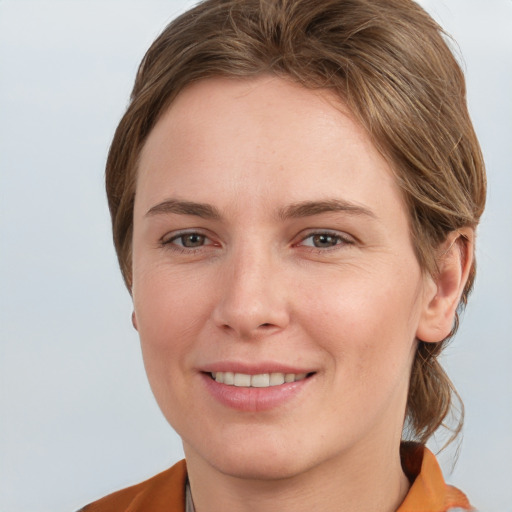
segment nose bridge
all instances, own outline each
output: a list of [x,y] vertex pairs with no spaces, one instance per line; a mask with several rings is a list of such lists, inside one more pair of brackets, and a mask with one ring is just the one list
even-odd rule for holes
[[219,327],[235,332],[242,337],[251,337],[264,330],[284,328],[288,322],[286,291],[282,285],[282,270],[278,259],[269,246],[259,245],[257,241],[247,243],[241,244],[232,251],[225,264],[225,270],[222,276],[222,292],[214,313],[214,320]]

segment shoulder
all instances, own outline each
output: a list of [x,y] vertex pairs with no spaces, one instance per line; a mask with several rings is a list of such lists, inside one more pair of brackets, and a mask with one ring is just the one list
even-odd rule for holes
[[161,511],[170,512],[185,512],[185,489],[187,476],[185,460],[182,460],[170,468],[141,483],[134,485],[111,494],[82,508],[79,512],[139,512],[148,511],[157,512]]

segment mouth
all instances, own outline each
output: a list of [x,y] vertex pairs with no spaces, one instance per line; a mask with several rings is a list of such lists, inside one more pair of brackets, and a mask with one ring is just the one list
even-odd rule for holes
[[290,407],[294,404],[300,403],[300,396],[311,396],[306,391],[311,385],[317,372],[315,371],[306,372],[302,369],[296,369],[275,363],[251,365],[240,363],[227,363],[223,362],[207,368],[203,368],[201,372],[206,388],[213,397],[222,405],[240,412],[261,412],[280,409],[285,406]]
[[218,383],[231,386],[246,388],[265,388],[283,385],[286,383],[292,383],[307,379],[312,376],[315,372],[307,373],[279,373],[279,372],[255,374],[254,375],[242,373],[229,372],[222,372],[210,372],[209,374],[210,378]]

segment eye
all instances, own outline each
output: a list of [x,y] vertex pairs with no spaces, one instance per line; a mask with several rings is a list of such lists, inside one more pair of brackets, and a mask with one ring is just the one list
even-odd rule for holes
[[206,238],[205,236],[198,233],[190,233],[181,235],[171,240],[175,243],[184,247],[188,248],[192,248],[199,247],[205,244]]
[[339,233],[323,232],[318,232],[310,234],[301,240],[298,245],[320,249],[328,249],[340,245],[352,244],[353,242],[350,238]]
[[162,240],[162,245],[170,246],[174,246],[178,249],[193,249],[200,248],[207,245],[211,245],[213,242],[205,235],[201,233],[195,232],[182,232],[169,237],[164,237]]

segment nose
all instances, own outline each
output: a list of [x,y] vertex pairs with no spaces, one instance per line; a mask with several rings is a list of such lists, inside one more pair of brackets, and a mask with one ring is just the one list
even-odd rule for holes
[[289,324],[289,316],[288,291],[283,278],[283,269],[269,251],[256,250],[248,247],[237,251],[225,264],[225,269],[217,276],[221,283],[218,301],[213,311],[213,320],[217,327],[241,339],[249,340],[281,331]]

